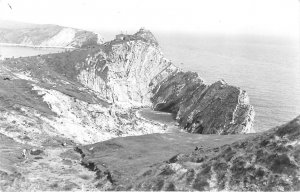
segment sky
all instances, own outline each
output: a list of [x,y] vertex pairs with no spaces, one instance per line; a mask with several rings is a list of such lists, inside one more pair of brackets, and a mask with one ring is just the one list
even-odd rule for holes
[[0,19],[45,24],[55,24],[85,29],[101,30],[106,31],[135,31],[142,27],[152,30],[159,31],[170,31],[199,33],[254,34],[299,37],[300,19],[300,0],[0,0]]

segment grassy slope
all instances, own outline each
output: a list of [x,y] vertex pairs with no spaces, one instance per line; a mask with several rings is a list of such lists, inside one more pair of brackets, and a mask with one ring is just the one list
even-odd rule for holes
[[[93,53],[99,49],[86,49],[62,53],[12,59],[5,60],[0,62],[0,130],[10,134],[10,137],[0,134],[0,190],[60,190],[81,189],[82,185],[86,188],[93,188],[94,172],[89,171],[80,165],[78,154],[73,153],[72,157],[63,155],[65,151],[73,147],[74,143],[68,139],[61,136],[57,136],[53,137],[43,132],[43,124],[42,120],[34,121],[39,118],[34,111],[38,112],[43,116],[52,117],[57,115],[50,109],[48,104],[42,99],[43,95],[39,95],[36,91],[32,90],[34,84],[46,89],[53,89],[72,97],[90,103],[101,103],[103,107],[107,107],[109,104],[95,95],[95,93],[84,87],[76,80],[77,71],[75,68],[76,63],[83,62],[88,55]],[[20,143],[15,141],[27,142],[33,138],[27,133],[27,127],[29,132],[32,128],[38,132],[34,133],[43,141],[42,146],[44,153],[38,156],[29,154],[31,150],[37,147]],[[25,73],[30,72],[31,79],[26,79],[19,78],[17,74]],[[26,152],[26,159],[23,155],[23,149],[28,149]],[[25,108],[29,110],[25,113],[21,108]],[[13,120],[15,118],[19,118],[20,122]],[[20,138],[14,136],[21,134]],[[31,122],[37,122],[40,124],[34,124]],[[66,144],[68,148],[61,145]]]
[[[42,87],[54,89],[59,91],[65,94],[90,103],[96,103],[101,102],[105,105],[105,102],[96,97],[93,93],[84,89],[81,83],[77,82],[76,78],[80,70],[75,67],[77,63],[83,63],[89,54],[95,53],[99,49],[93,49],[77,50],[70,52],[59,53],[29,57],[23,57],[15,59],[10,59],[0,62],[2,66],[7,68],[13,72],[30,72],[31,77],[37,80],[36,84]],[[25,105],[26,106],[35,108],[40,111],[50,113],[47,104],[43,102],[41,97],[34,91],[32,91],[32,81],[10,77],[10,80],[4,80],[5,77],[13,76],[14,75],[6,70],[5,74],[5,68],[1,68],[2,72],[0,75],[0,106],[4,107],[8,107],[15,104]]]
[[2,134],[0,134],[0,163],[0,174],[2,177],[6,177],[5,176],[4,172],[13,173],[16,171],[15,167],[12,165],[14,164],[22,161],[23,159],[22,154],[22,150],[26,148],[28,148],[28,146],[24,145],[21,144],[16,142],[12,139]]
[[203,135],[184,133],[170,133],[168,134],[153,134],[140,136],[136,136],[112,139],[111,140],[98,143],[91,145],[79,147],[84,155],[83,163],[87,166],[95,165],[100,172],[108,171],[110,174],[115,185],[128,185],[132,180],[131,179],[144,172],[151,166],[169,159],[179,153],[183,153],[187,151],[193,151],[196,146],[201,147],[205,149],[217,147],[225,144],[229,144],[235,141],[243,139],[252,135],[229,135],[225,136],[215,135]]
[[241,140],[230,145],[225,145],[218,148],[210,149],[198,149],[193,152],[179,154],[165,162],[149,167],[149,171],[143,175],[134,179],[135,190],[193,190],[206,191],[210,190],[255,191],[300,191],[300,185],[300,115],[298,117],[286,124],[249,138]]

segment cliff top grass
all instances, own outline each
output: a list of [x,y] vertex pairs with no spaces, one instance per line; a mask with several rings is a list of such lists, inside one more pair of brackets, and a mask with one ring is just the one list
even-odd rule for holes
[[84,155],[83,164],[88,165],[94,164],[95,167],[102,172],[109,171],[115,185],[124,185],[129,186],[133,181],[129,180],[144,173],[157,163],[160,163],[170,158],[179,153],[183,153],[187,151],[193,151],[196,146],[205,148],[205,149],[218,147],[222,145],[227,144],[252,136],[253,135],[229,135],[225,136],[215,135],[204,135],[184,133],[170,133],[166,134],[153,134],[138,136],[122,137],[90,145],[79,147]]

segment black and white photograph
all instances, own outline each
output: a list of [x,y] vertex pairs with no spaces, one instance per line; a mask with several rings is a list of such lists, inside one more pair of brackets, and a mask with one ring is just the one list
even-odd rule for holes
[[300,0],[0,0],[0,192],[57,191],[300,191]]

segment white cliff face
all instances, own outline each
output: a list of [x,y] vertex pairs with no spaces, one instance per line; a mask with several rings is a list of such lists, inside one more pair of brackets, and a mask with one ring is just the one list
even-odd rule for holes
[[[6,110],[0,110],[0,133],[15,139],[17,142],[38,146],[44,145],[47,140],[52,140],[58,138],[63,138],[79,144],[90,144],[118,137],[140,135],[154,133],[163,133],[167,131],[164,125],[149,121],[140,117],[137,113],[137,109],[125,108],[115,103],[111,104],[102,99],[103,95],[99,92],[97,97],[104,102],[96,102],[83,98],[77,97],[60,90],[68,90],[71,83],[64,81],[51,82],[51,84],[44,84],[48,81],[46,76],[41,79],[27,71],[17,70],[2,66],[0,76],[9,78],[11,80],[5,81],[1,81],[0,89],[5,98],[19,90],[18,85],[16,90],[10,89],[10,85],[4,85],[7,83],[22,82],[21,89],[23,89],[26,84],[27,90],[22,91],[23,97],[37,104],[32,105],[12,99],[10,108],[3,108]],[[76,92],[83,92],[91,96],[95,93],[98,93],[82,87],[77,87]],[[46,112],[40,109],[45,108],[44,102],[51,112]],[[0,109],[4,105],[6,100],[0,100]],[[28,93],[33,93],[33,96],[27,96]],[[43,103],[37,101],[39,97]],[[62,87],[62,89],[55,88]]]
[[[137,116],[135,111],[132,111],[130,115],[128,110],[115,106],[105,107],[100,104],[90,104],[64,94],[55,90],[45,89],[33,84],[33,91],[37,91],[38,95],[42,96],[44,101],[49,105],[49,108],[57,115],[43,115],[40,111],[24,106],[15,106],[21,111],[1,111],[0,125],[1,125],[0,133],[1,133],[10,137],[21,143],[25,143],[40,147],[46,139],[53,137],[59,137],[68,139],[76,143],[83,144],[90,144],[106,140],[117,137],[140,135],[154,133],[162,133],[167,131],[164,129],[164,125],[157,124],[143,119]],[[27,140],[23,138],[24,135],[31,140]]]
[[102,34],[96,33],[97,37],[97,44],[103,44],[104,42],[104,38],[100,35]]
[[100,104],[91,104],[68,96],[56,90],[49,90],[36,86],[32,89],[38,91],[38,94],[43,95],[43,99],[49,106],[53,112],[57,114],[57,117],[49,118],[42,117],[42,120],[54,128],[57,133],[77,143],[85,144],[89,144],[98,142],[121,136],[140,135],[159,132],[164,132],[161,125],[154,124],[141,119],[133,114],[128,116],[128,111],[116,106],[106,107]]
[[68,47],[73,40],[74,40],[76,32],[75,29],[69,28],[63,28],[59,33],[49,39],[46,40],[41,43],[41,46],[49,46],[64,47]]
[[[132,100],[143,105],[152,105],[149,103],[151,94],[149,89],[149,85],[153,78],[162,71],[170,64],[169,61],[164,58],[159,48],[142,42],[134,43],[135,42],[130,42],[126,45],[123,44],[113,47],[113,60],[115,60],[113,68],[110,72],[110,77],[113,81],[118,79],[120,76],[115,74],[120,74],[121,78],[127,80],[123,84],[121,79],[120,83],[115,89],[119,89],[119,86],[126,90],[128,98],[118,98],[119,101],[127,102],[130,100]],[[114,87],[117,83],[113,83]]]
[[[154,84],[160,73],[162,78],[166,68],[170,69],[169,72],[177,68],[169,62],[167,59],[165,59],[159,47],[142,41],[129,41],[129,42],[112,45],[112,50],[108,55],[104,52],[100,52],[89,58],[84,65],[88,67],[82,69],[78,77],[78,80],[90,88],[103,94],[112,101],[120,105],[143,106],[151,106],[150,98],[152,94],[150,89],[151,83]],[[105,73],[105,78],[101,77],[98,73]]]
[[77,78],[82,83],[86,86],[95,91],[99,93],[101,93],[102,96],[107,97],[108,97],[109,93],[108,94],[109,90],[107,90],[105,78],[102,77],[98,74],[104,73],[106,66],[107,65],[100,65],[101,61],[106,62],[105,60],[106,56],[104,52],[101,51],[91,56],[89,55],[86,59],[84,63],[80,63],[76,65],[77,70],[81,70]]
[[53,47],[74,48],[78,48],[86,46],[94,45],[103,43],[103,38],[98,34],[88,31],[77,29],[65,27],[54,25],[30,25],[24,28],[11,28],[13,29],[2,27],[0,25],[0,43],[11,44],[16,45],[40,47]]

